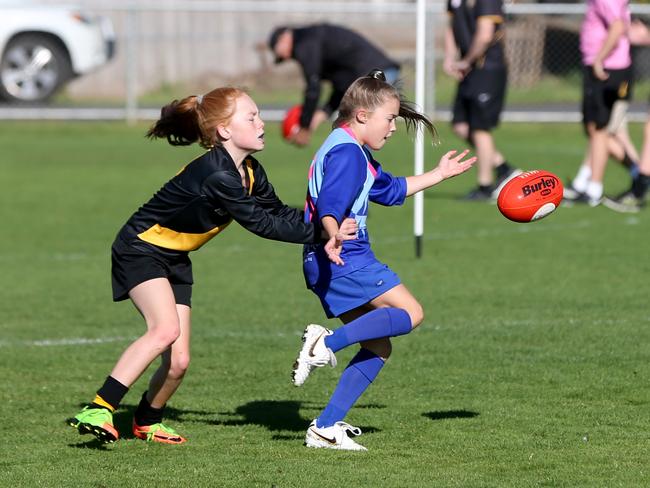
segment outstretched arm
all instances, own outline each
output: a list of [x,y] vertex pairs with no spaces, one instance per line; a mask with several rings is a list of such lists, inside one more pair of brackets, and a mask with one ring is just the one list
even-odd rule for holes
[[469,149],[457,154],[457,150],[453,150],[446,153],[441,159],[437,167],[420,175],[406,177],[407,191],[405,196],[410,196],[418,192],[435,185],[446,179],[456,176],[470,169],[477,159],[475,156],[464,160],[462,159],[469,153]]

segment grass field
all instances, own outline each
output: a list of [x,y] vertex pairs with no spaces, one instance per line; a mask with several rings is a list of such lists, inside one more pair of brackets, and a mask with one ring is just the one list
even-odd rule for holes
[[[169,177],[198,152],[197,148],[179,149],[142,138],[145,127],[98,123],[0,123],[1,233],[0,408],[3,438],[0,444],[1,487],[88,487],[173,486],[206,487],[504,487],[557,486],[638,487],[650,485],[650,373],[648,292],[650,264],[647,254],[650,213],[624,217],[605,208],[563,207],[542,222],[518,225],[504,220],[493,205],[456,201],[474,184],[475,174],[462,176],[426,193],[424,256],[416,260],[412,235],[412,201],[399,208],[372,207],[369,224],[376,254],[391,266],[424,305],[426,317],[420,329],[394,341],[393,358],[347,419],[365,431],[359,442],[370,448],[368,453],[323,452],[302,447],[305,428],[325,404],[342,368],[318,370],[301,390],[290,385],[290,368],[299,347],[301,331],[309,321],[337,327],[326,320],[316,298],[303,287],[300,246],[270,242],[252,236],[235,225],[193,255],[195,274],[192,365],[183,386],[169,405],[168,422],[191,440],[183,446],[149,445],[130,436],[131,414],[146,384],[143,378],[133,387],[115,421],[124,438],[108,448],[77,434],[62,421],[91,399],[124,347],[143,331],[143,323],[129,303],[113,304],[110,295],[110,244],[120,225]],[[497,142],[509,159],[524,169],[546,168],[563,177],[574,174],[586,144],[577,125],[505,125],[496,132]],[[316,146],[302,151],[279,141],[277,125],[267,125],[267,148],[260,156],[281,198],[302,207],[308,160]],[[396,175],[412,172],[412,143],[402,134],[376,156]],[[428,168],[448,148],[459,145],[442,125],[440,147],[427,149]],[[615,194],[629,182],[621,168],[609,168],[605,190]],[[354,351],[339,352],[339,363],[345,364]],[[633,136],[640,143],[640,127],[634,125]]]

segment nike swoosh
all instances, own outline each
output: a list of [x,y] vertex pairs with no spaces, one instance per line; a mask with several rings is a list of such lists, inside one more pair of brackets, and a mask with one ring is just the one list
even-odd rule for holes
[[308,352],[310,357],[314,357],[315,356],[313,352],[313,350],[316,344],[320,339],[326,332],[325,331],[321,333],[321,334],[313,343]]
[[335,438],[333,439],[331,439],[320,434],[314,430],[312,429],[309,430],[319,437],[329,443],[334,445],[337,443]]
[[161,435],[154,434],[154,436],[153,437],[158,439],[176,441],[180,441],[180,437],[173,437]]

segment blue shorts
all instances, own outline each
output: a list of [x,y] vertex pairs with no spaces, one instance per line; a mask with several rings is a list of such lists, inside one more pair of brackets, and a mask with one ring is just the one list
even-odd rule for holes
[[377,262],[345,275],[331,280],[324,284],[317,284],[310,288],[319,298],[328,318],[337,317],[346,312],[352,310],[370,302],[370,301],[388,291],[401,283],[399,276],[383,263]]

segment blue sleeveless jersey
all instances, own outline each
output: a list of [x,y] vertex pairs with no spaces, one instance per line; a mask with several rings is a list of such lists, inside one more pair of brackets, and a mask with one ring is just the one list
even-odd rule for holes
[[369,201],[388,206],[402,204],[406,197],[406,180],[402,177],[396,177],[382,170],[381,165],[374,160],[369,150],[357,142],[349,128],[342,127],[333,130],[316,154],[310,166],[308,189],[305,210],[305,221],[319,224],[322,218],[329,215],[341,223],[344,218],[351,217],[355,219],[358,225],[358,239],[344,242],[341,257],[345,263],[342,267],[330,262],[324,251],[324,244],[306,245],[304,249],[303,269],[308,287],[323,285],[326,281],[355,271],[377,261],[371,248],[367,226]]

